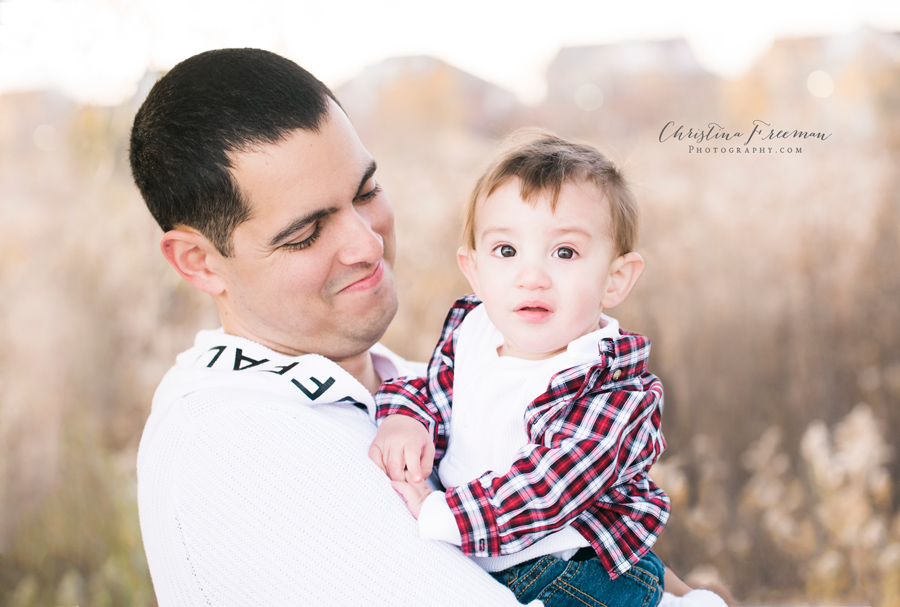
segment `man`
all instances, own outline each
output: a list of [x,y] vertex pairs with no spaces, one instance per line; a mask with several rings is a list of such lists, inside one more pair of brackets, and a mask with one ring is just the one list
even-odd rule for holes
[[517,605],[515,597],[455,549],[418,539],[417,528],[385,475],[366,456],[375,431],[372,394],[383,379],[416,371],[377,343],[397,310],[392,271],[395,253],[392,209],[375,176],[376,165],[329,90],[296,64],[271,53],[246,48],[203,52],[177,65],[154,86],[135,118],[130,155],[134,179],[162,231],[162,254],[186,281],[211,296],[221,316],[222,330],[201,332],[159,385],[142,439],[138,460],[138,500],[145,547],[159,605]]

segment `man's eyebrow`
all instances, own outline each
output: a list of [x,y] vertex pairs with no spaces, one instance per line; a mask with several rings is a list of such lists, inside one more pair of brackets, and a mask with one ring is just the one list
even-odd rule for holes
[[[309,224],[338,211],[337,207],[330,207],[317,210],[297,219],[287,226],[269,241],[269,247],[275,248],[291,235],[301,230]],[[364,172],[355,195],[359,196],[366,184],[375,172],[377,168],[377,164],[372,158]]]
[[269,247],[276,248],[283,241],[293,234],[301,230],[311,223],[320,219],[337,211],[335,207],[324,208],[317,210],[295,220],[283,229],[269,241]]
[[363,189],[365,185],[373,175],[377,168],[377,164],[373,158],[369,164],[363,175],[362,179],[360,181],[357,192],[357,197],[361,194]]

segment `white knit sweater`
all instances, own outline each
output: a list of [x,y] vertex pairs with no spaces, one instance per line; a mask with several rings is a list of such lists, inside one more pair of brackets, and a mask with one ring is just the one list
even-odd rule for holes
[[[244,339],[214,331],[199,332],[194,347],[182,354],[159,386],[141,443],[138,459],[138,497],[142,534],[159,606],[341,605],[392,606],[519,605],[511,593],[450,545],[419,539],[416,524],[387,478],[366,456],[375,431],[372,399],[363,386],[334,363],[316,355],[291,358]],[[372,351],[377,370],[382,374],[394,367],[404,375],[404,362],[378,345]],[[368,413],[347,402],[336,402],[347,396],[370,407]]]

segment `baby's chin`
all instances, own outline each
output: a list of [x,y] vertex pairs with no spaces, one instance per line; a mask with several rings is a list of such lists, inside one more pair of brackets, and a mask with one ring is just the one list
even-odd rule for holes
[[547,349],[547,344],[530,344],[526,343],[520,344],[514,344],[507,341],[498,349],[499,356],[509,356],[529,360],[543,360],[551,358],[567,350],[568,342],[561,345],[550,345],[551,349]]

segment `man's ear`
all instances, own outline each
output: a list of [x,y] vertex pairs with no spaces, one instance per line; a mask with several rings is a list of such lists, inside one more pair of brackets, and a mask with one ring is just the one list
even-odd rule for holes
[[626,299],[641,274],[644,267],[644,260],[637,252],[630,252],[615,259],[611,264],[606,291],[601,301],[601,305],[603,309],[613,308]]
[[460,269],[467,279],[474,293],[480,298],[480,285],[476,261],[475,260],[475,252],[464,246],[460,246],[457,252],[457,259]]
[[176,271],[188,282],[200,290],[211,295],[217,295],[225,291],[225,284],[220,274],[223,268],[223,257],[213,245],[203,235],[191,230],[176,229],[165,232],[159,245],[163,255]]

